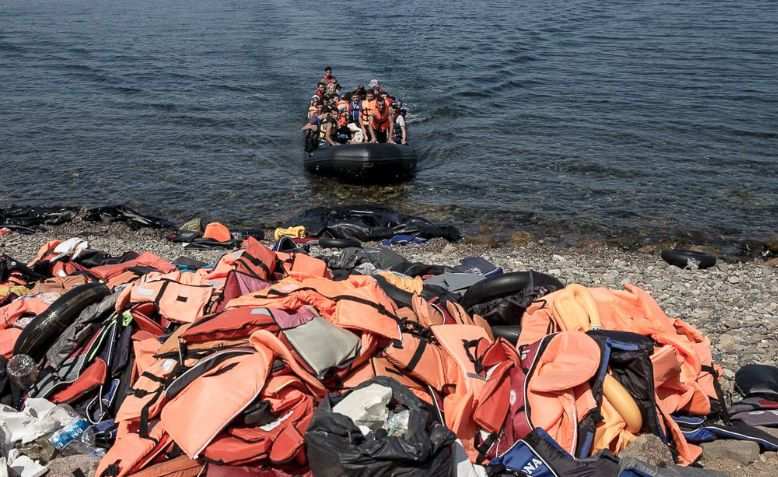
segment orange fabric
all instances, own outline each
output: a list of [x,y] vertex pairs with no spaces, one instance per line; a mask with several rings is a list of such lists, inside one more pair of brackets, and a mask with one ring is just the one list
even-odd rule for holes
[[383,350],[386,358],[400,370],[416,378],[440,392],[446,383],[445,369],[447,356],[435,343],[426,342],[421,356],[413,369],[407,371],[407,366],[411,363],[418,349],[422,344],[419,338],[409,333],[402,333],[401,339],[388,346]]
[[[709,340],[688,324],[669,318],[646,292],[632,285],[626,285],[626,291],[618,291],[601,288],[588,289],[604,329],[627,331],[651,337],[659,346],[666,345],[673,347],[681,361],[680,380],[687,388],[688,394],[676,411],[683,410],[690,413],[705,415],[710,412],[709,398],[715,395],[710,374],[702,372],[702,365],[712,365],[712,359]],[[569,293],[564,289],[545,296],[543,302],[537,302],[529,307],[523,318],[521,334],[519,338],[519,345],[530,343],[542,337],[550,326],[557,329],[588,330],[588,315],[582,319],[583,313],[576,316],[559,316],[560,308],[554,305],[558,299],[569,300]]]
[[377,107],[373,110],[371,118],[370,124],[373,129],[377,131],[388,131],[390,127],[391,123],[391,113],[389,109],[385,106],[382,113]]
[[295,359],[291,352],[278,337],[265,330],[260,330],[253,333],[249,340],[251,345],[256,349],[269,349],[279,358],[287,364],[295,375],[301,379],[307,386],[311,393],[319,398],[323,398],[326,394],[326,389],[319,380],[305,370]]
[[603,397],[603,401],[600,410],[603,420],[597,425],[593,447],[593,451],[608,449],[617,454],[627,446],[630,442],[636,438],[636,435],[629,432],[626,428],[626,424],[619,414],[610,403],[607,398]]
[[226,305],[227,309],[245,306],[262,306],[293,311],[304,305],[313,305],[319,314],[336,325],[348,329],[372,333],[391,339],[400,339],[400,330],[393,316],[397,315],[396,305],[383,291],[371,276],[353,275],[344,280],[336,281],[323,278],[308,278],[298,281],[288,278],[256,293],[242,296],[232,300]]
[[163,273],[173,272],[176,268],[169,262],[149,252],[143,252],[136,258],[122,263],[100,266],[89,269],[91,273],[103,279],[108,280],[126,271],[131,268],[139,266],[145,266],[154,268]]
[[362,101],[362,121],[367,122],[371,120],[371,117],[375,110],[377,101],[376,99],[372,100],[373,101],[365,100]]
[[[526,344],[544,335],[550,330],[588,330],[598,320],[603,329],[627,331],[650,337],[656,343],[652,358],[655,386],[655,399],[663,417],[663,422],[673,434],[675,447],[681,462],[690,463],[699,455],[698,448],[687,443],[681,432],[670,416],[677,412],[703,416],[710,413],[710,399],[715,396],[714,379],[710,373],[702,370],[702,366],[713,366],[710,342],[698,330],[680,320],[669,318],[646,292],[632,285],[626,285],[624,291],[597,288],[585,289],[579,286],[575,293],[565,289],[546,295],[543,300],[533,303],[522,318],[522,327],[519,344]],[[615,437],[610,433],[599,440],[617,446],[630,436]]]
[[489,432],[494,433],[501,431],[505,422],[510,405],[510,395],[511,391],[510,372],[513,367],[522,365],[520,358],[515,348],[505,339],[500,338],[491,344],[486,340],[482,340],[477,349],[477,354],[486,376],[486,382],[477,398],[478,404],[473,414],[474,421],[482,428]]
[[100,477],[110,465],[118,467],[117,477],[123,477],[145,466],[155,454],[165,449],[170,443],[170,437],[165,433],[162,424],[157,421],[150,426],[148,438],[142,438],[137,431],[137,424],[132,424],[125,422],[118,422],[117,437],[113,446],[108,450],[99,463],[95,475]]
[[15,344],[22,331],[20,329],[11,327],[13,328],[0,329],[0,355],[9,360],[12,357]]
[[411,300],[411,306],[418,320],[418,322],[427,327],[443,324],[445,321],[445,317],[442,311],[438,307],[434,306],[420,296],[414,295]]
[[587,383],[595,376],[600,363],[600,349],[596,342],[583,332],[561,332],[551,339],[545,350],[538,358],[534,373],[527,384],[527,402],[530,420],[534,427],[542,427],[569,453],[574,454],[577,441],[577,429],[579,417],[583,417],[580,411],[596,408],[597,404]]
[[35,256],[31,261],[27,263],[28,267],[34,267],[38,263],[43,260],[46,256],[51,254],[53,251],[61,242],[60,240],[52,240],[40,247]]
[[213,288],[206,283],[203,276],[195,272],[176,272],[165,274],[152,272],[145,275],[131,286],[122,291],[117,299],[116,310],[120,311],[126,309],[129,303],[155,303],[161,315],[168,320],[185,323],[191,323],[202,317],[213,293]]
[[476,399],[486,383],[476,374],[474,365],[464,347],[463,341],[490,340],[483,328],[473,325],[438,325],[431,328],[442,348],[447,352],[450,359],[447,374],[449,383],[453,383],[454,391],[445,396],[443,402],[445,419],[447,427],[452,430],[463,443],[465,449],[473,462],[477,455],[473,442],[478,427],[472,417],[474,410],[477,406]]
[[91,281],[90,278],[84,275],[73,275],[69,276],[55,276],[39,282],[36,282],[31,291],[31,294],[42,293],[57,293],[61,294],[73,288],[87,283]]
[[232,238],[230,231],[226,226],[218,222],[212,222],[207,224],[203,234],[203,238],[213,240],[219,242],[229,242]]
[[167,378],[176,370],[177,361],[174,359],[166,358],[164,359],[156,359],[145,371],[148,375],[144,374],[140,375],[133,384],[133,390],[141,391],[143,395],[137,395],[131,392],[126,396],[117,412],[115,419],[117,423],[124,421],[137,422],[141,415],[142,408],[150,403],[154,403],[149,408],[149,417],[153,418],[157,416],[163,404],[163,400],[159,392],[163,385],[157,380]]
[[428,388],[423,384],[413,379],[405,373],[398,371],[386,357],[373,357],[361,365],[352,369],[341,381],[343,389],[353,389],[368,380],[378,376],[386,376],[395,380],[409,389],[415,395],[428,404],[433,404],[433,399]]
[[312,416],[315,404],[312,396],[308,394],[302,382],[294,376],[281,375],[270,378],[262,393],[260,398],[270,403],[272,412],[277,419],[266,426],[250,427],[232,427],[205,449],[204,456],[208,459],[235,465],[260,460],[268,459],[273,463],[284,463],[299,457],[304,458],[303,445],[303,435]]
[[330,276],[326,262],[320,259],[312,257],[306,254],[294,253],[276,252],[276,256],[281,263],[287,275],[295,279],[300,280],[307,278],[324,277],[329,278]]
[[133,375],[138,376],[151,369],[156,359],[154,356],[160,348],[161,344],[155,335],[145,331],[138,331],[132,335],[132,343],[135,357],[134,366],[136,371]]
[[45,293],[47,294],[31,295],[19,298],[0,308],[0,329],[8,328],[14,324],[20,317],[31,315],[38,315],[44,311],[59,297],[59,293]]
[[275,268],[276,254],[253,237],[248,237],[242,244],[242,249],[223,255],[218,262],[215,268],[206,274],[208,280],[224,279],[231,271],[236,270],[250,275],[263,280],[269,280]]
[[105,381],[107,373],[107,364],[103,359],[98,357],[83,371],[75,381],[64,389],[54,394],[51,399],[51,402],[59,404],[69,402],[79,398],[89,391],[101,385]]
[[[273,352],[259,345],[255,353],[228,358],[195,380],[165,404],[160,413],[160,419],[165,429],[177,444],[189,457],[196,459],[207,445],[247,406],[257,397],[264,386],[273,360]],[[231,392],[225,393],[226,388]]]

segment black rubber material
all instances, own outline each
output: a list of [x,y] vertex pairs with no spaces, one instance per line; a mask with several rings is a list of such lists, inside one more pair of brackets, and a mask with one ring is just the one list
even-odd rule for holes
[[26,354],[38,361],[43,358],[51,345],[78,316],[83,309],[92,304],[103,299],[112,292],[102,283],[93,282],[73,288],[64,294],[53,303],[43,312],[36,316],[23,330],[15,344],[13,354]]
[[761,396],[771,396],[773,399],[778,397],[778,367],[774,366],[759,364],[749,364],[740,368],[735,374],[735,387],[743,396],[748,397],[752,395]]
[[333,177],[345,182],[360,184],[377,183],[395,183],[410,179],[415,174],[417,165],[417,157],[413,147],[406,145],[384,144],[347,144],[335,146],[322,146],[304,155],[303,163],[306,171],[312,174],[328,177]]
[[677,250],[665,250],[661,252],[661,257],[668,263],[683,268],[691,268],[689,265],[689,260],[691,260],[698,263],[698,268],[703,269],[711,267],[716,264],[716,257],[704,253],[688,250],[675,249]]
[[522,327],[515,325],[500,325],[496,326],[492,326],[491,329],[493,334],[495,338],[501,337],[504,338],[513,344],[517,344],[521,328]]
[[532,271],[528,272],[515,272],[507,273],[491,279],[479,282],[469,288],[460,301],[460,304],[466,308],[497,298],[506,296],[520,292],[532,283],[536,287],[543,287],[547,288],[549,292],[563,288],[564,286],[558,279],[552,276],[537,272]]
[[361,243],[359,240],[347,238],[333,238],[323,237],[318,240],[318,245],[323,248],[339,248],[337,249],[352,247],[356,247],[361,248]]

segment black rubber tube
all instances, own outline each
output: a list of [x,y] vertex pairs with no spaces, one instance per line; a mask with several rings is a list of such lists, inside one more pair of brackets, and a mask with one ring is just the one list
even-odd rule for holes
[[356,247],[361,248],[361,242],[355,239],[343,238],[333,238],[323,237],[318,240],[318,245],[323,248],[341,248]]
[[698,268],[703,269],[711,267],[716,264],[716,257],[705,253],[688,250],[675,249],[677,250],[665,250],[661,252],[661,257],[668,263],[683,268],[691,268],[691,262],[697,263]]
[[27,324],[15,344],[13,354],[27,354],[38,361],[43,357],[51,345],[78,316],[84,308],[110,295],[110,291],[103,283],[93,282],[73,288],[61,296],[44,311]]
[[493,334],[495,338],[501,337],[507,340],[512,344],[516,344],[520,335],[521,327],[517,325],[500,325],[496,326],[492,326],[491,329]]
[[497,277],[479,282],[469,288],[460,301],[460,304],[466,308],[470,307],[476,304],[517,293],[524,289],[531,284],[535,287],[545,287],[549,292],[563,288],[565,286],[556,278],[549,275],[532,271],[527,272],[513,272],[504,274]]

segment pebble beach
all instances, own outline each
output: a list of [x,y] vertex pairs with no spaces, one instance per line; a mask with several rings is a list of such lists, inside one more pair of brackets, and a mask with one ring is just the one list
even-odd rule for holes
[[[419,246],[396,247],[396,251],[410,260],[431,264],[456,265],[465,256],[481,256],[508,271],[532,270],[554,275],[564,282],[620,289],[627,282],[641,287],[652,295],[669,316],[682,318],[700,330],[711,340],[715,361],[723,367],[722,384],[725,392],[733,393],[733,377],[738,368],[749,363],[778,365],[778,270],[773,262],[757,261],[728,263],[720,260],[714,267],[703,270],[685,270],[667,264],[654,252],[626,251],[603,244],[592,243],[574,248],[565,248],[529,239],[525,243],[508,246],[485,245],[466,239],[460,243],[450,243],[436,239]],[[77,220],[30,235],[11,234],[0,238],[0,254],[6,254],[23,261],[31,259],[39,247],[49,240],[79,237],[88,240],[91,247],[116,255],[128,251],[149,251],[170,260],[184,256],[208,262],[215,261],[225,250],[194,250],[166,240],[162,231],[148,229],[132,230],[122,224],[89,223]],[[762,476],[775,475],[778,453],[763,453],[748,463],[725,457],[704,460],[706,468],[740,476]],[[338,252],[313,246],[312,255],[329,255]]]

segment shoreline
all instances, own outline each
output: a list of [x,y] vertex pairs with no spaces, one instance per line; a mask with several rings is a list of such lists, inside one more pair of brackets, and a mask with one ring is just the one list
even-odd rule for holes
[[[411,210],[407,207],[398,207],[396,211],[425,218],[435,223],[451,224],[459,229],[465,237],[461,243],[500,248],[521,247],[530,242],[538,243],[561,249],[580,249],[604,247],[630,252],[657,253],[664,249],[683,248],[711,254],[728,263],[752,261],[778,263],[778,231],[749,238],[741,234],[725,232],[714,234],[693,229],[663,229],[661,235],[656,228],[643,230],[627,227],[606,231],[603,227],[581,226],[556,221],[548,222],[531,219],[508,222],[501,214],[470,217],[445,208],[423,206],[418,210]],[[31,228],[53,229],[74,224],[87,229],[107,224],[96,219],[87,219],[91,212],[103,207],[61,206],[21,206],[11,205],[6,208],[0,207],[0,229],[3,225],[3,213],[18,207],[22,209],[55,210],[60,209],[73,216],[57,226],[44,223]],[[243,220],[222,220],[206,214],[185,214],[184,218],[176,217],[144,216],[172,226],[177,223],[182,223],[194,217],[209,219],[202,222],[219,221],[230,227],[264,229],[270,237],[274,228],[288,226],[288,218],[251,221]],[[348,205],[345,201],[336,201],[335,206]],[[369,200],[364,205],[382,205]],[[18,223],[13,215],[9,224]]]
[[[727,263],[721,260],[713,267],[705,270],[684,270],[665,263],[657,253],[629,251],[603,244],[590,242],[580,247],[560,247],[556,244],[531,239],[505,247],[466,239],[458,243],[448,243],[441,239],[433,239],[422,245],[391,248],[411,261],[443,265],[456,265],[465,256],[481,256],[507,271],[533,270],[553,275],[564,282],[621,289],[625,283],[631,283],[647,291],[669,316],[682,318],[709,338],[712,346],[714,362],[722,366],[721,384],[725,392],[737,396],[733,388],[734,373],[743,365],[751,363],[778,365],[778,267],[761,261]],[[169,260],[183,256],[214,263],[227,249],[194,250],[166,240],[164,229],[147,229],[132,230],[124,224],[111,224],[77,221],[49,227],[47,231],[28,235],[13,233],[0,238],[0,253],[25,262],[32,258],[40,246],[50,240],[78,237],[88,240],[91,247],[115,255],[128,251],[149,251]],[[778,453],[765,453],[747,467],[725,459],[705,462],[706,469],[723,471],[740,477],[773,475]],[[338,252],[312,245],[311,255],[327,256]]]

